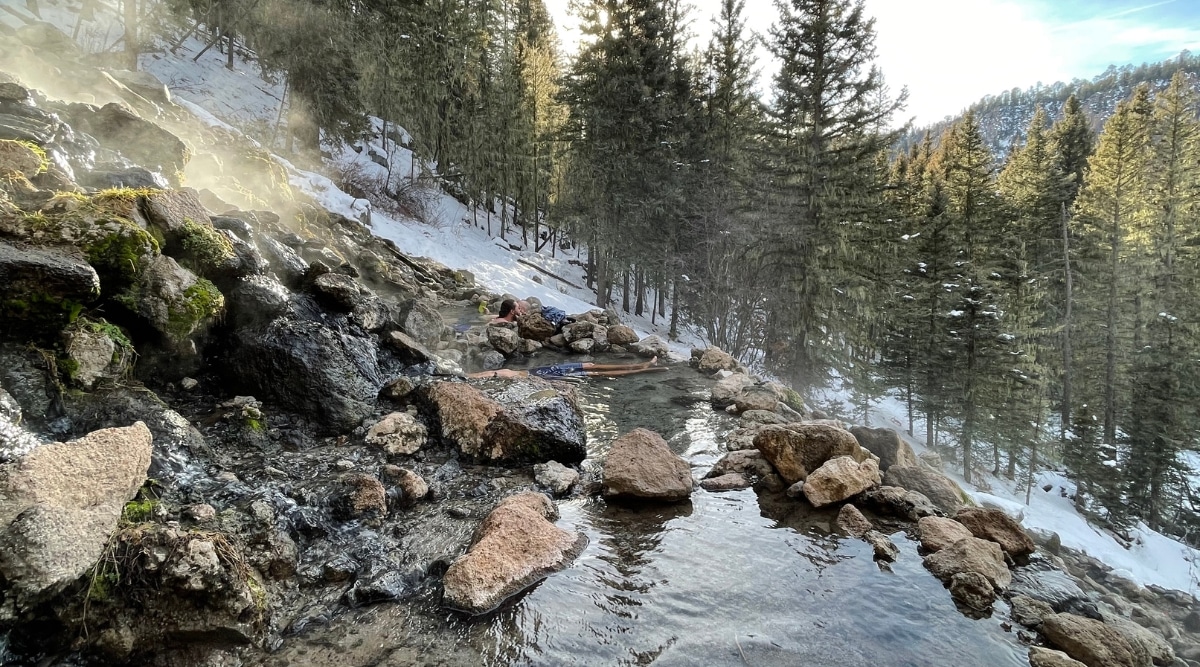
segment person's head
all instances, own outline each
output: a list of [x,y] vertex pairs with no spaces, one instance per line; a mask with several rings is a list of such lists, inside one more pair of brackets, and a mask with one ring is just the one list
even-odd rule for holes
[[512,299],[506,299],[500,304],[499,315],[500,318],[507,318],[511,315],[515,315],[515,311],[517,310],[516,300]]

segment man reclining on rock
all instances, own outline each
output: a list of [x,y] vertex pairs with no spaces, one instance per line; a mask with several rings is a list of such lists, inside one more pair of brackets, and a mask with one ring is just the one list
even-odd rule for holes
[[572,362],[532,368],[526,370],[500,369],[467,374],[467,378],[483,379],[498,378],[515,379],[533,376],[545,379],[580,378],[589,377],[616,377],[646,372],[667,371],[667,367],[657,366],[657,356],[646,362],[637,364],[598,364],[591,362]]
[[[521,316],[531,311],[531,305],[525,300],[505,299],[500,306],[498,317],[490,320],[489,324],[493,324],[505,322],[514,322]],[[572,321],[564,310],[551,306],[541,306],[540,315],[553,325],[556,331],[560,331],[563,325]]]

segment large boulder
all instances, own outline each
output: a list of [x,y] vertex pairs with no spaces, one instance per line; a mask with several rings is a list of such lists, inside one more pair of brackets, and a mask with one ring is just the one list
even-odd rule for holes
[[225,310],[224,296],[214,284],[178,264],[172,257],[157,254],[147,262],[138,283],[119,298],[166,340],[172,352],[192,356],[196,354],[190,338],[195,334],[204,333]]
[[614,345],[627,346],[638,342],[639,338],[636,332],[630,326],[619,324],[611,325],[607,330],[607,340],[610,345]]
[[628,348],[636,354],[646,358],[657,357],[665,359],[670,355],[670,348],[666,342],[656,335],[651,335],[634,343],[629,344]]
[[383,382],[377,364],[375,344],[369,339],[340,332],[318,322],[281,319],[274,321],[262,330],[245,330],[238,333],[240,344],[226,368],[236,382],[257,397],[273,399],[291,410],[312,417],[324,430],[338,433],[352,430],[373,412],[375,399]]
[[750,376],[740,373],[735,373],[716,382],[711,391],[711,401],[714,407],[721,408],[734,404],[737,399],[746,389],[755,385],[755,381]]
[[880,483],[880,476],[878,467],[874,460],[869,459],[860,463],[848,456],[840,456],[831,459],[822,465],[805,479],[803,492],[807,500],[815,507],[819,507],[846,500]]
[[1100,612],[1102,621],[1107,625],[1115,629],[1123,635],[1137,654],[1149,656],[1154,665],[1164,666],[1173,664],[1176,657],[1173,647],[1160,633],[1101,607]]
[[995,600],[995,591],[989,580],[982,574],[975,572],[968,571],[954,574],[949,583],[949,587],[953,600],[976,612],[986,612],[990,610]]
[[759,451],[750,449],[729,452],[716,463],[705,478],[716,478],[732,473],[738,473],[753,481],[763,478],[773,473],[774,469]]
[[967,528],[953,519],[933,516],[927,516],[918,519],[918,532],[922,548],[931,553],[940,551],[951,546],[960,540],[974,536]]
[[731,371],[737,368],[738,363],[736,359],[727,353],[715,347],[709,347],[700,355],[697,364],[698,370],[702,373],[711,374],[721,370]]
[[422,300],[414,300],[403,310],[401,319],[404,332],[411,336],[429,349],[434,349],[441,338],[446,329],[445,323],[435,304]]
[[778,408],[779,400],[775,393],[766,388],[752,388],[742,392],[734,398],[734,409],[740,414],[750,411],[761,411],[772,413]]
[[998,592],[1007,589],[1011,582],[1011,574],[1006,565],[1002,551],[996,543],[976,538],[965,538],[942,550],[925,557],[924,562],[926,566],[933,574],[948,584],[954,575],[964,572],[976,572],[985,576]]
[[976,537],[993,541],[1000,545],[1006,554],[1014,558],[1022,558],[1034,552],[1035,546],[1032,540],[1016,521],[1000,510],[970,507],[961,509],[954,517]]
[[616,439],[612,444],[604,465],[603,492],[604,496],[662,501],[676,501],[688,499],[694,484],[686,461],[671,451],[666,442],[658,433],[642,428],[638,428]]
[[904,441],[895,430],[888,428],[872,428],[861,426],[854,426],[850,431],[862,447],[879,457],[879,466],[881,471],[885,472],[894,465],[911,466],[919,466],[919,460],[909,444]]
[[177,179],[177,174],[182,173],[191,155],[187,147],[179,138],[150,121],[143,119],[131,107],[115,102],[98,109],[89,105],[77,104],[70,105],[72,125],[76,131],[82,131],[96,138],[102,146],[118,152],[135,164],[155,169],[173,180]]
[[1044,618],[1041,629],[1048,641],[1088,667],[1149,667],[1151,663],[1148,655],[1139,655],[1126,639],[1118,630],[1099,621],[1067,613],[1057,613]]
[[586,544],[586,536],[558,528],[550,521],[557,518],[557,510],[546,496],[536,493],[522,493],[502,500],[482,523],[468,552],[454,561],[444,575],[444,601],[449,606],[476,614],[491,610],[506,599],[564,567],[580,553]]
[[151,432],[140,422],[128,427],[99,430],[74,441],[41,445],[15,459],[0,464],[0,577],[8,583],[4,594],[19,611],[75,581],[97,562],[117,525],[125,503],[134,496],[145,481],[151,460]]
[[939,515],[940,511],[927,497],[916,491],[911,491],[898,487],[884,485],[864,492],[861,500],[864,505],[881,514],[895,516],[912,521],[917,521],[923,517]]
[[518,333],[521,338],[543,342],[548,340],[557,333],[555,326],[538,312],[529,312],[517,318]]
[[867,458],[852,434],[840,428],[821,424],[793,424],[786,426],[767,426],[755,436],[754,445],[774,467],[788,485],[804,480],[814,471],[830,459],[840,456],[849,456],[859,463]]
[[883,483],[886,485],[899,487],[921,493],[943,512],[952,515],[963,507],[965,494],[955,482],[944,475],[921,466],[894,465],[885,472]]
[[494,349],[507,357],[515,354],[519,347],[521,339],[516,331],[510,328],[501,326],[489,326],[487,329],[487,338],[488,342]]
[[490,396],[474,386],[458,382],[436,382],[424,390],[425,398],[437,419],[442,437],[455,443],[463,454],[478,459],[509,464],[535,463],[553,460],[566,463],[577,463],[586,457],[586,433],[581,412],[571,391],[537,378],[526,378],[508,384]]

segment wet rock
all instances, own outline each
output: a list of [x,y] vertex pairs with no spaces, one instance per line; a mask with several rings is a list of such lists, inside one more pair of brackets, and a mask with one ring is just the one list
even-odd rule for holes
[[1022,595],[1013,595],[1010,601],[1012,609],[1012,618],[1020,624],[1033,629],[1039,628],[1045,618],[1057,612],[1052,607],[1044,602]]
[[215,584],[224,572],[216,552],[216,548],[212,541],[204,539],[195,539],[187,542],[178,556],[163,569],[164,575],[168,581],[172,580],[176,587],[186,591],[203,592]]
[[1155,666],[1171,665],[1175,660],[1176,656],[1171,644],[1155,631],[1144,627],[1128,619],[1101,608],[1101,621],[1124,636],[1137,655],[1147,655]]
[[899,550],[888,536],[875,530],[867,530],[862,536],[865,541],[873,547],[875,561],[893,562],[899,557]]
[[873,528],[871,522],[864,516],[860,510],[852,504],[846,504],[840,509],[836,522],[838,528],[849,535],[856,537],[861,537]]
[[727,353],[715,347],[709,347],[700,356],[697,363],[697,369],[702,373],[707,374],[711,374],[721,370],[731,371],[737,368],[738,364],[737,360]]
[[560,496],[568,492],[570,488],[580,481],[580,476],[578,472],[555,461],[551,461],[541,464],[537,464],[533,467],[535,480],[537,484],[550,490],[554,496]]
[[850,456],[856,461],[864,461],[865,455],[852,435],[843,429],[819,424],[795,424],[787,426],[769,426],[760,431],[754,440],[755,446],[773,466],[788,485],[805,479],[828,460],[841,456]]
[[747,477],[740,473],[733,472],[715,477],[707,477],[700,481],[700,486],[705,490],[711,492],[716,492],[749,488],[754,485]]
[[734,398],[734,407],[739,414],[748,411],[761,411],[772,413],[778,408],[779,402],[778,397],[767,388],[754,388],[743,392]]
[[714,407],[723,408],[734,404],[737,398],[746,388],[754,386],[755,381],[747,375],[739,373],[734,373],[728,377],[720,379],[713,387],[711,391],[711,401]]
[[199,503],[185,508],[184,513],[187,518],[198,523],[207,523],[213,521],[216,517],[216,511],[211,504],[204,503]]
[[923,517],[937,515],[941,512],[921,493],[887,485],[865,491],[860,501],[866,506],[881,514],[904,518],[910,521],[916,521]]
[[586,544],[586,537],[560,529],[549,521],[557,518],[557,510],[545,495],[533,493],[523,493],[503,499],[475,532],[477,536],[467,553],[454,561],[444,575],[444,601],[449,606],[473,613],[482,613],[494,608],[504,600],[564,567],[580,553]]
[[928,516],[918,519],[918,530],[922,548],[931,553],[940,551],[951,546],[959,540],[974,536],[967,528],[957,521],[947,518],[932,516]]
[[584,338],[569,343],[568,348],[573,351],[580,354],[589,354],[596,350],[597,346],[595,340],[590,338]]
[[224,311],[225,305],[224,296],[212,283],[201,279],[166,255],[156,255],[147,262],[138,282],[125,299],[133,311],[163,337],[177,363],[198,362],[198,354],[191,340],[193,335],[205,332]]
[[627,348],[639,356],[647,358],[658,357],[662,359],[668,359],[670,352],[668,344],[659,337],[655,335],[650,335],[635,343],[628,344]]
[[520,344],[520,338],[517,332],[509,328],[501,326],[489,326],[487,330],[487,336],[488,342],[494,349],[507,357],[513,355],[517,350]]
[[338,480],[339,484],[333,499],[333,506],[336,517],[346,520],[359,518],[378,519],[387,515],[387,501],[386,492],[381,482],[373,476],[365,473],[347,473]]
[[373,603],[397,601],[409,596],[415,592],[420,578],[420,572],[405,572],[390,569],[361,577],[355,581],[354,585],[344,594],[343,601],[352,608],[356,608]]
[[1049,561],[1035,557],[1031,558],[1029,564],[1014,569],[1011,590],[1016,594],[1021,594],[1048,604],[1057,612],[1063,612],[1072,609],[1075,602],[1088,599],[1084,592],[1072,577]]
[[28,349],[24,345],[10,344],[0,344],[0,384],[7,390],[21,410],[25,420],[38,420],[48,413],[51,405],[51,396],[57,393],[44,369],[44,362],[38,353]]
[[11,324],[21,321],[23,327],[28,327],[27,316],[38,312],[39,303],[46,303],[46,307],[61,310],[60,303],[65,300],[88,303],[100,295],[100,279],[95,270],[84,258],[55,250],[34,247],[0,241],[0,284],[4,285],[4,297],[0,304],[0,314],[7,322],[0,329],[6,329]]
[[762,478],[774,472],[773,467],[758,450],[748,449],[729,452],[718,461],[706,476],[706,478],[716,478],[732,473],[738,473],[752,481]]
[[806,478],[803,491],[806,498],[815,508],[846,500],[880,483],[880,477],[877,464],[871,459],[860,463],[848,456],[840,456],[831,459],[823,464]]
[[366,436],[366,442],[381,448],[390,455],[410,455],[418,451],[425,444],[427,435],[426,427],[415,419],[413,415],[406,412],[394,412],[389,414],[370,428]]
[[78,184],[83,186],[100,190],[118,188],[140,189],[157,188],[165,188],[169,185],[162,176],[141,167],[129,167],[127,168],[97,169],[79,173]]
[[412,470],[388,465],[383,468],[382,472],[384,479],[393,484],[399,492],[399,498],[392,494],[393,501],[402,506],[410,506],[427,497],[430,491],[428,483],[418,474]]
[[19,610],[55,593],[79,577],[97,562],[121,515],[125,502],[134,496],[145,481],[151,458],[151,434],[145,424],[137,423],[129,427],[99,430],[68,443],[51,443],[36,448],[16,460],[0,465],[0,566],[0,574],[7,583],[5,598]]
[[791,420],[775,412],[752,409],[744,411],[739,415],[740,419],[743,424],[759,424],[763,425],[792,423]]
[[320,300],[331,308],[345,312],[350,312],[374,295],[369,290],[359,285],[355,279],[347,275],[330,272],[316,277],[312,284],[312,288]]
[[21,407],[17,402],[15,398],[4,389],[0,387],[0,419],[6,420],[12,424],[20,425],[22,419],[22,414]]
[[640,428],[618,438],[612,443],[604,467],[603,492],[605,496],[664,501],[678,501],[688,499],[692,490],[693,483],[687,462],[672,452],[663,438],[655,432]]
[[893,465],[884,475],[883,484],[890,486],[895,486],[921,493],[943,512],[953,515],[964,505],[964,493],[953,480],[941,474],[919,466]]
[[191,153],[179,138],[155,124],[142,118],[131,107],[115,102],[98,109],[85,105],[71,104],[72,128],[94,136],[104,147],[118,152],[135,164],[155,169],[169,176],[183,171]]
[[319,322],[277,319],[261,331],[251,330],[239,332],[237,337],[240,344],[226,368],[236,382],[261,397],[268,397],[296,412],[312,416],[326,431],[343,432],[352,430],[373,412],[375,399],[382,383],[376,359],[376,349],[371,340],[338,332]]
[[959,603],[976,612],[985,612],[990,611],[995,599],[995,591],[992,585],[986,577],[980,573],[967,571],[954,574],[950,579],[949,587],[952,598]]
[[[154,191],[140,197],[140,207],[148,222],[159,229],[166,240],[166,250],[173,252],[189,252],[193,250],[190,243],[185,243],[185,238],[189,237],[189,224],[195,229],[203,229],[208,232],[214,231],[212,225],[209,212],[201,202],[198,192],[191,188],[179,188]],[[206,234],[210,239],[212,234]]]
[[435,304],[422,300],[413,300],[402,314],[403,331],[428,348],[434,348],[446,329],[445,324]]
[[999,544],[1006,554],[1014,558],[1021,558],[1032,553],[1035,549],[1032,539],[1028,536],[1017,522],[1002,511],[991,509],[967,507],[956,513],[955,519],[969,530],[976,537],[993,541]]
[[1072,658],[1090,667],[1150,667],[1149,656],[1139,657],[1127,640],[1115,629],[1099,621],[1070,614],[1059,613],[1051,615],[1043,619],[1041,631],[1051,643],[1064,651]]
[[996,543],[976,538],[965,538],[942,550],[925,557],[924,562],[927,568],[937,577],[947,584],[955,574],[966,572],[975,572],[984,575],[996,590],[1006,590],[1011,582],[1011,575],[1005,562],[1002,550]]
[[1035,646],[1030,648],[1029,657],[1031,667],[1087,667],[1086,665],[1071,658],[1065,653],[1041,647]]
[[616,324],[607,328],[607,340],[610,345],[628,346],[638,342],[639,338],[635,331],[627,325]]
[[849,430],[862,447],[879,457],[879,463],[881,471],[885,472],[894,465],[911,466],[919,466],[919,461],[911,447],[900,436],[895,430],[887,428],[871,428],[860,426],[855,426]]
[[469,384],[453,382],[440,382],[429,386],[426,390],[428,399],[437,417],[442,437],[457,444],[463,453],[474,456],[485,452],[486,430],[493,417],[502,412],[502,406],[497,402]]
[[539,313],[533,312],[529,312],[517,318],[518,335],[522,338],[536,341],[543,342],[548,340],[557,333],[555,326]]

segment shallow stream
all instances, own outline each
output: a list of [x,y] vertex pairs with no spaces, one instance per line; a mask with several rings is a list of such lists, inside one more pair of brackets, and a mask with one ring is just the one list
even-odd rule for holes
[[[587,534],[590,544],[573,564],[490,614],[472,619],[440,608],[436,590],[405,603],[380,605],[348,613],[324,627],[287,639],[276,657],[280,664],[420,665],[771,665],[977,667],[1028,665],[1025,648],[1000,625],[1007,613],[1000,601],[993,617],[974,621],[957,611],[947,590],[923,568],[916,544],[899,531],[892,536],[902,555],[888,570],[877,566],[867,543],[830,533],[836,512],[818,512],[781,494],[758,495],[751,490],[711,494],[697,488],[689,503],[635,508],[582,498],[561,501],[559,526]],[[735,421],[707,405],[709,382],[683,364],[666,371],[612,379],[591,378],[577,385],[586,416],[590,456],[584,468],[598,467],[613,437],[639,426],[656,430],[691,463],[698,478],[719,458],[724,435]],[[542,353],[524,366],[554,364],[562,358]],[[598,356],[596,362],[629,362],[630,358]]]

